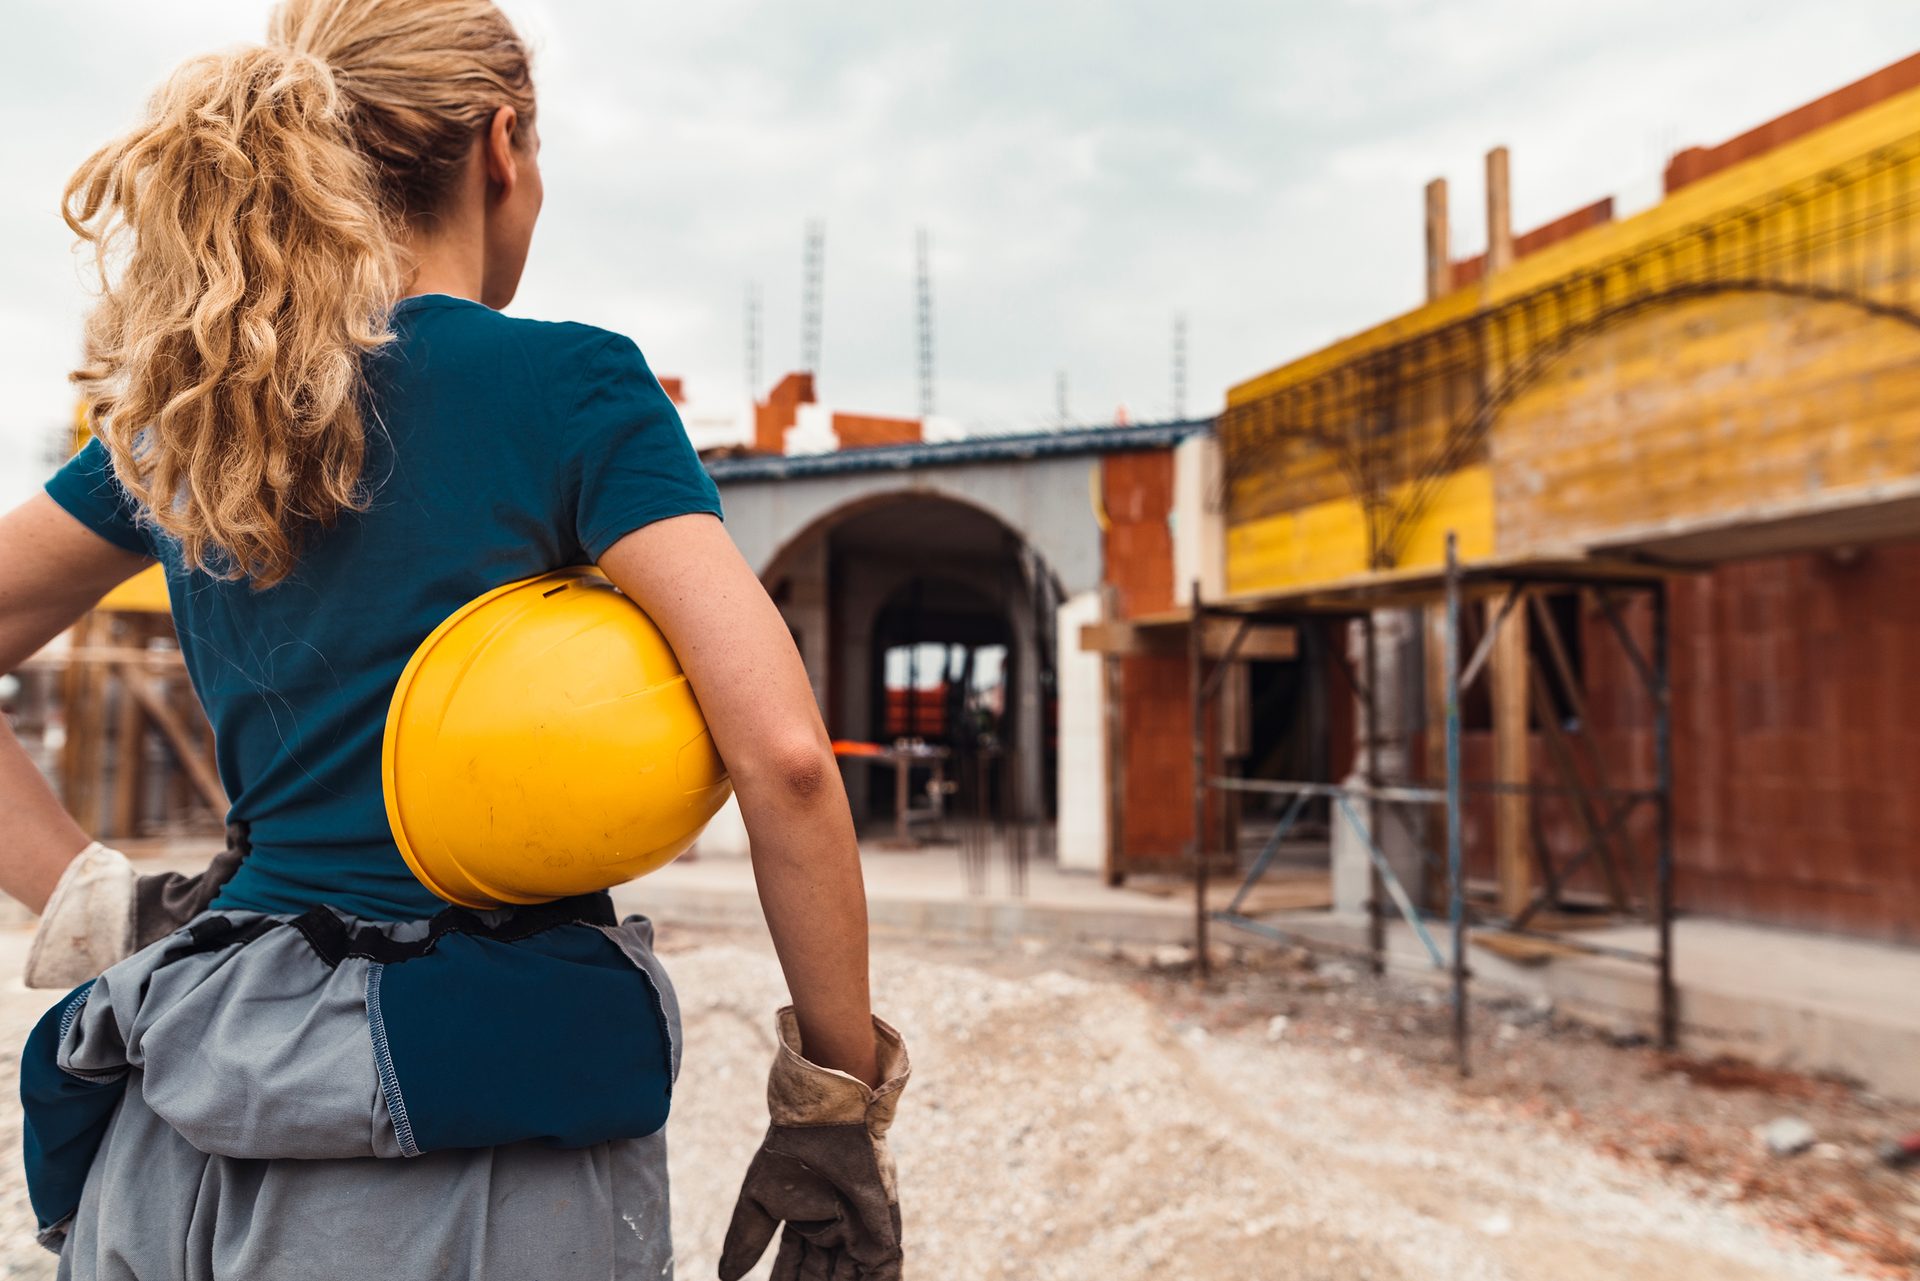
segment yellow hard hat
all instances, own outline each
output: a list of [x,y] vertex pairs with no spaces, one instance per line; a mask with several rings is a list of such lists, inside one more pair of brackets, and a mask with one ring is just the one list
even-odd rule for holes
[[656,870],[687,850],[730,793],[730,784],[691,688],[666,640],[642,610],[593,569],[574,567],[514,583],[484,594],[449,617],[418,648],[398,681],[385,727],[381,770],[387,815],[398,847],[418,879],[439,897],[473,909],[533,903],[604,889]]

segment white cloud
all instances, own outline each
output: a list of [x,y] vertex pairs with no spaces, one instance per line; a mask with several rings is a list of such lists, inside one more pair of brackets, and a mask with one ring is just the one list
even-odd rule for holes
[[[742,287],[763,283],[769,380],[797,357],[801,227],[810,215],[828,220],[824,395],[846,407],[898,413],[914,406],[913,233],[922,224],[933,233],[941,411],[1003,430],[1052,420],[1055,370],[1068,370],[1074,410],[1101,417],[1124,403],[1137,420],[1166,410],[1171,314],[1190,316],[1190,409],[1214,407],[1230,383],[1416,302],[1419,288],[1421,186],[1439,173],[1452,181],[1456,252],[1478,248],[1482,152],[1498,142],[1513,148],[1517,222],[1524,228],[1608,193],[1647,193],[1667,150],[1726,137],[1920,47],[1920,6],[1889,0],[1844,0],[1815,7],[1786,0],[1620,0],[1604,5],[1536,0],[1202,0],[1180,7],[1139,0],[980,0],[964,5],[846,0],[830,5],[723,0],[677,5],[600,0],[509,0],[539,50],[548,205],[517,311],[629,330],[661,372],[686,375],[697,393],[732,394],[742,385]],[[18,496],[37,467],[25,458],[69,410],[65,376],[83,303],[55,208],[61,183],[89,149],[132,121],[144,94],[184,55],[257,36],[265,7],[251,0],[155,5],[137,0],[32,0],[14,10],[0,63],[9,181],[0,199],[0,500]]]

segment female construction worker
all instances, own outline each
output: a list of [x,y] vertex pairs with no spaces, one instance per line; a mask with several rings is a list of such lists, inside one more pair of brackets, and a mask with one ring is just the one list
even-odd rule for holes
[[[67,189],[67,220],[100,259],[100,291],[79,373],[96,437],[32,499],[0,520],[0,672],[27,658],[143,565],[164,565],[183,656],[215,731],[220,775],[231,800],[229,853],[202,879],[142,877],[65,814],[13,737],[0,728],[0,888],[44,915],[29,967],[79,984],[37,1027],[22,1057],[26,1161],[36,1218],[65,1278],[582,1281],[671,1275],[662,1126],[680,1054],[677,1010],[642,917],[616,923],[604,892],[500,911],[449,908],[408,872],[382,809],[382,721],[407,658],[441,620],[491,588],[570,565],[595,564],[651,617],[676,651],[741,801],[766,918],[794,1000],[778,1017],[768,1137],[749,1168],[720,1262],[723,1279],[745,1274],[785,1221],[776,1277],[898,1278],[899,1212],[883,1136],[907,1072],[899,1037],[870,1014],[862,884],[846,800],[801,664],[779,615],[723,531],[715,491],[634,343],[588,326],[506,318],[542,202],[533,88],[525,45],[489,0],[286,0],[264,44],[189,61],[156,93],[142,123],[86,160]],[[538,805],[539,796],[500,794],[489,806]]]

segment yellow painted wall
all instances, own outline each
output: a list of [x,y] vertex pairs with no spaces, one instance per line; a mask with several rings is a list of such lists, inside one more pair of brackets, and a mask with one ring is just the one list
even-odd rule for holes
[[170,604],[165,576],[160,566],[156,564],[141,572],[112,590],[101,601],[98,608],[131,612],[170,613]]
[[1787,518],[1920,476],[1920,330],[1845,305],[1763,294],[1712,297],[1652,311],[1581,344],[1512,404],[1497,422],[1490,446],[1501,555],[1573,551],[1749,521]]
[[[1231,593],[1273,591],[1361,575],[1369,569],[1365,519],[1359,503],[1351,500],[1333,500],[1231,526],[1227,535],[1227,590]],[[1411,533],[1397,568],[1433,567],[1444,563],[1446,533],[1451,530],[1458,534],[1460,554],[1465,559],[1484,557],[1494,552],[1494,482],[1489,467],[1475,465],[1450,476]]]
[[[1681,531],[1734,521],[1783,518],[1894,483],[1920,482],[1920,329],[1844,304],[1770,293],[1732,293],[1663,303],[1584,336],[1506,407],[1402,547],[1387,549],[1397,568],[1432,564],[1449,525],[1459,530],[1464,555],[1577,554],[1622,543],[1641,531]],[[1227,579],[1231,591],[1272,590],[1350,577],[1367,569],[1364,518],[1332,450],[1306,437],[1271,444],[1297,391],[1366,355],[1618,261],[1645,246],[1668,246],[1659,262],[1669,280],[1727,279],[1744,273],[1712,229],[1762,226],[1770,242],[1806,246],[1774,280],[1838,287],[1881,303],[1912,307],[1920,297],[1920,225],[1896,198],[1920,187],[1920,90],[1873,105],[1766,154],[1701,180],[1632,218],[1592,229],[1522,259],[1495,276],[1231,388],[1220,431],[1230,470],[1240,443],[1267,440],[1256,467],[1239,468],[1227,500]],[[1376,440],[1387,440],[1389,476],[1404,482],[1447,431],[1426,398],[1411,394],[1375,421]],[[1614,277],[1607,290],[1572,290],[1567,303],[1583,322],[1613,299],[1659,290],[1660,279]]]

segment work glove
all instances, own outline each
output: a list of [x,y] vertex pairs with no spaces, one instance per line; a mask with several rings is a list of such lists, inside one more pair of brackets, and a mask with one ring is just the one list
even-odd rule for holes
[[26,960],[24,979],[27,987],[69,989],[95,977],[123,958],[176,930],[206,909],[243,859],[246,847],[232,843],[201,873],[191,876],[175,872],[141,876],[123,853],[93,841],[69,863],[43,911]]
[[776,1015],[779,1044],[767,1087],[771,1125],[748,1170],[725,1240],[718,1268],[720,1281],[737,1281],[760,1260],[778,1225],[786,1223],[771,1281],[900,1281],[902,1274],[901,1223],[894,1168],[885,1137],[911,1069],[900,1033],[875,1017],[879,1086],[871,1089],[849,1074],[820,1067],[802,1057],[797,1019],[791,1006]]

